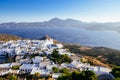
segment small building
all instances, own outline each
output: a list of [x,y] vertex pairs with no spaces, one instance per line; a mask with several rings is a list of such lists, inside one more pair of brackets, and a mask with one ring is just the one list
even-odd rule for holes
[[8,64],[0,64],[0,74],[1,76],[6,74],[11,73],[11,69],[9,69],[13,66],[12,65],[11,63],[6,63]]
[[45,69],[41,69],[38,67],[34,67],[31,72],[30,74],[33,74],[38,73],[42,76],[46,76],[50,74],[50,72],[49,71]]
[[57,65],[53,63],[52,64],[46,65],[46,70],[51,71],[52,71],[53,66],[54,67],[57,67]]
[[99,66],[93,66],[87,65],[89,66],[82,66],[81,65],[80,70],[91,70],[97,74],[97,75],[106,74],[110,74],[108,73],[112,70],[110,69],[105,67]]
[[62,73],[53,73],[52,76],[53,79],[57,79],[61,74]]
[[30,73],[34,67],[36,65],[34,64],[24,64],[21,66],[20,67],[19,71],[20,69],[20,73]]
[[9,69],[13,66],[12,65],[11,63],[7,63],[5,64],[0,64],[0,69],[4,68],[5,69]]
[[69,65],[68,63],[68,67],[73,68],[80,68],[83,64],[78,60],[73,60]]
[[43,61],[43,57],[37,56],[36,57],[32,59],[33,63],[41,63],[39,62]]
[[5,74],[11,73],[11,69],[0,69],[0,76],[7,75]]

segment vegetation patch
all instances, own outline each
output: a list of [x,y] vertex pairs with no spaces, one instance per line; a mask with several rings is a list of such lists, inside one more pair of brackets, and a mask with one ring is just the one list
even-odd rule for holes
[[14,40],[23,39],[17,36],[6,34],[0,34],[0,41],[5,41],[5,42],[10,40]]
[[[84,49],[85,50],[82,49],[81,51],[81,47],[83,46],[78,45],[64,44],[64,47],[70,50],[70,52],[77,54],[79,54],[85,56],[90,56],[94,58],[95,58],[105,64],[106,64],[111,67],[115,66],[119,66],[120,64],[120,51],[119,50],[109,49],[111,48],[99,47],[90,47],[88,50],[88,46],[86,50]],[[85,46],[84,47],[85,49]]]
[[18,70],[20,66],[12,66],[13,71],[14,70]]
[[67,54],[60,55],[57,50],[54,50],[52,54],[49,56],[51,60],[58,64],[65,63],[71,63],[72,61],[72,59],[70,57],[69,58]]

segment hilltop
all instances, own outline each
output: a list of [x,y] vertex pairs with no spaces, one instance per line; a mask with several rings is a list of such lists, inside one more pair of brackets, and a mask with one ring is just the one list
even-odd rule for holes
[[[111,48],[99,47],[91,47],[79,45],[67,44],[63,43],[65,48],[69,49],[70,51],[70,52],[80,55],[84,56],[84,57],[87,61],[88,62],[93,65],[101,66],[110,67],[117,65],[120,65],[120,52],[119,50],[109,49]],[[0,34],[0,41],[6,41],[13,40],[24,39],[22,38],[17,36],[6,34]],[[52,38],[50,37],[47,35],[39,39],[42,40],[48,39]],[[59,42],[60,41],[54,40],[55,42]]]
[[14,35],[6,34],[0,34],[0,41],[4,41],[15,40],[22,39],[22,38]]

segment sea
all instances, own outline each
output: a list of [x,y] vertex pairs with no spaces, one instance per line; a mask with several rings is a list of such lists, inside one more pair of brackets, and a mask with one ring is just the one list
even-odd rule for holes
[[44,36],[47,35],[61,42],[73,44],[78,44],[86,46],[101,47],[106,47],[114,49],[120,50],[120,32],[114,31],[110,31],[104,30],[106,31],[94,30],[89,30],[81,28],[75,27],[41,27],[37,28],[33,27],[33,28],[7,28],[8,29],[4,28],[0,28],[0,33],[12,34],[13,35],[19,36],[23,38],[34,39],[39,39]]

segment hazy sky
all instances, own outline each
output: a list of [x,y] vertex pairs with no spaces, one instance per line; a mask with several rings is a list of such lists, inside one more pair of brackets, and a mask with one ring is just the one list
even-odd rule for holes
[[0,0],[0,23],[3,22],[37,22],[48,20],[52,18],[56,17],[64,19],[69,18],[77,19],[82,21],[93,22],[93,21],[100,22],[111,22],[120,21],[120,0]]

